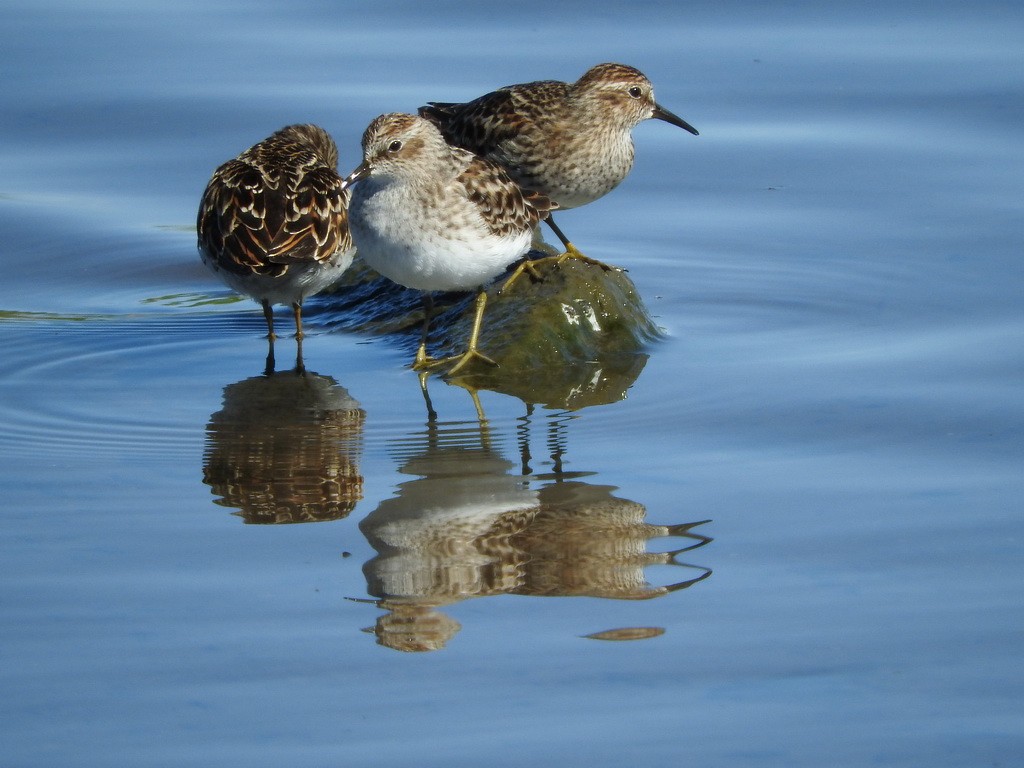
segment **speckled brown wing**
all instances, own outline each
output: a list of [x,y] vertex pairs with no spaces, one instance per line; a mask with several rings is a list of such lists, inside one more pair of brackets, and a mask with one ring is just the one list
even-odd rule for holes
[[469,102],[461,103],[449,103],[431,102],[419,109],[420,115],[436,124],[448,142],[483,156],[490,156],[511,141],[528,134],[545,115],[550,115],[552,106],[564,101],[570,86],[560,81],[538,81],[498,89]]
[[325,261],[337,252],[352,247],[347,218],[347,196],[335,167],[324,161],[324,148],[309,141],[311,126],[293,126],[279,132],[219,167],[213,174],[201,201],[197,224],[200,245],[223,269],[238,274],[278,275],[285,273],[289,264]]
[[420,114],[435,123],[449,143],[487,158],[503,166],[520,185],[529,190],[544,189],[543,179],[550,145],[559,140],[555,127],[565,105],[570,86],[561,81],[538,81],[503,88],[462,104],[431,103],[420,108]]
[[551,211],[556,210],[558,205],[545,196],[534,192],[524,192],[500,166],[464,150],[454,150],[462,155],[464,168],[455,181],[463,186],[468,199],[478,207],[491,232],[499,236],[504,236],[530,230],[547,217]]
[[441,103],[431,102],[419,109],[419,114],[437,125],[446,141],[455,146],[463,148],[485,157],[495,151],[502,143],[514,138],[521,133],[529,118],[519,113],[514,95],[506,90],[498,90],[466,103]]

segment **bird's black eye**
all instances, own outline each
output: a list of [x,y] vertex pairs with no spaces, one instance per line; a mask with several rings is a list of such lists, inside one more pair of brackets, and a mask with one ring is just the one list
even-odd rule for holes
[[642,95],[642,89],[638,86],[633,86],[628,89],[629,95],[634,98],[640,98]]
[[402,142],[398,140],[394,140],[389,144],[388,149],[389,152],[394,153],[398,152],[403,146]]

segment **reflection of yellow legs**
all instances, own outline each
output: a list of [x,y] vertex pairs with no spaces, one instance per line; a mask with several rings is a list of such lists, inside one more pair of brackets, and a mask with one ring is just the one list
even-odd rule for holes
[[430,311],[428,307],[420,343],[412,368],[419,371],[431,369],[454,361],[453,367],[447,372],[452,375],[474,360],[478,360],[493,366],[498,366],[495,361],[478,351],[478,340],[487,299],[487,293],[482,289],[477,295],[475,305],[475,316],[466,352],[461,355],[438,359],[429,358],[426,351],[426,343],[430,317]]
[[429,371],[423,371],[418,374],[421,391],[424,399],[428,417],[428,422],[432,423],[437,420],[437,414],[433,407],[427,386],[427,381],[430,375]]
[[303,356],[302,337],[296,337],[296,355],[295,372],[301,374],[305,374],[305,369]]
[[[482,432],[482,436],[486,443],[489,439],[488,422],[479,397],[477,389],[466,384],[463,380],[456,379],[449,382],[466,390],[470,394]],[[426,407],[429,423],[437,422],[437,413],[434,408],[428,391],[427,382],[431,374],[428,370],[418,373],[421,391]]]
[[[269,376],[274,374],[276,368],[275,345],[276,336],[272,330],[272,319],[268,319],[268,325],[270,332],[267,337],[268,349],[264,371],[264,375]],[[303,335],[297,334],[295,339],[296,343],[296,359],[294,372],[302,375],[305,371],[303,356]],[[263,304],[266,318],[273,318],[268,305],[265,301]]]
[[470,394],[481,430],[481,437],[485,444],[489,444],[490,439],[489,424],[480,400],[477,389],[468,385],[464,381],[456,379],[449,383],[464,389]]
[[478,395],[478,391],[474,388],[467,388],[471,396],[477,416],[479,422],[483,431],[482,434],[482,438],[486,439],[489,435],[486,431],[488,426],[488,422]]
[[268,349],[264,371],[264,375],[270,377],[275,371],[276,364],[275,351],[275,342],[273,338],[268,337]]

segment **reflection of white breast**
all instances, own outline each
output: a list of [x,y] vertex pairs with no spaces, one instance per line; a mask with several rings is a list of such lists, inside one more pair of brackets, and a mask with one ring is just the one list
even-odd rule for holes
[[402,484],[398,496],[385,501],[360,524],[360,528],[379,554],[364,566],[371,592],[391,597],[440,598],[449,599],[512,589],[519,581],[519,571],[513,564],[504,562],[505,540],[514,530],[518,511],[530,517],[539,506],[538,493],[527,487],[523,479],[508,475],[479,474],[461,477],[449,475],[415,480]]
[[399,495],[382,503],[360,526],[368,537],[387,547],[402,549],[430,550],[438,548],[447,552],[452,552],[491,532],[497,520],[506,513],[539,507],[538,493],[527,486],[522,478],[506,475],[463,476],[419,479],[402,484]]

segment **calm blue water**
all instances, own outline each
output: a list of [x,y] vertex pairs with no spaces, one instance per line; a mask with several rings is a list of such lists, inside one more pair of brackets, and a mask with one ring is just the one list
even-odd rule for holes
[[[0,260],[0,474],[5,501],[0,519],[0,765],[395,765],[1011,766],[1024,761],[1022,448],[1024,444],[1024,172],[1024,12],[1012,4],[708,4],[520,3],[506,8],[455,3],[75,3],[5,3],[0,51]],[[431,380],[432,424],[404,342],[336,330],[329,296],[309,303],[304,378],[289,374],[290,339],[277,345],[278,376],[264,377],[263,317],[204,271],[195,253],[194,210],[212,168],[288,122],[317,121],[337,137],[343,170],[358,163],[358,137],[373,116],[536,78],[572,79],[600,60],[628,61],[651,76],[660,102],[701,129],[698,139],[660,122],[638,126],[635,172],[609,197],[559,220],[586,253],[624,266],[664,331],[623,400],[568,413],[482,391],[483,426],[468,391]],[[626,627],[642,640],[614,642],[585,637]]]

